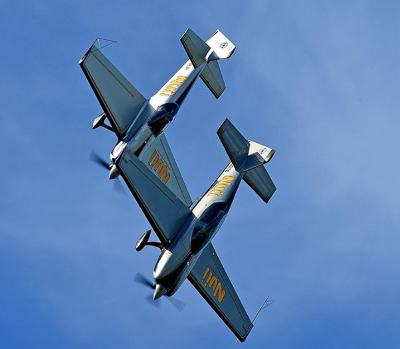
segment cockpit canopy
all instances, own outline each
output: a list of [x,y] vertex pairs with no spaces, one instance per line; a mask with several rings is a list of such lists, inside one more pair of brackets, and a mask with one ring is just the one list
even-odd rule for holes
[[195,226],[192,235],[191,248],[193,253],[198,253],[206,244],[210,240],[214,233],[218,230],[222,223],[230,207],[230,203],[226,202],[215,202],[203,212]]
[[159,107],[153,114],[148,122],[148,125],[154,136],[158,136],[162,132],[166,125],[172,121],[178,110],[179,106],[175,103],[166,103]]

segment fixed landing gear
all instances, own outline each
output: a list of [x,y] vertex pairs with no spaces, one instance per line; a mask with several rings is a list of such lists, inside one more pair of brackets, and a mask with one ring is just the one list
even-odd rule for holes
[[137,251],[141,251],[145,246],[153,246],[158,247],[161,251],[163,247],[161,243],[159,242],[148,242],[151,232],[151,230],[148,230],[143,234],[136,244],[135,248],[136,248]]

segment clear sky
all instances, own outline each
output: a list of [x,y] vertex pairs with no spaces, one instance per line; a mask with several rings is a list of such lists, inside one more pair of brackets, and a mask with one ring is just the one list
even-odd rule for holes
[[243,348],[400,348],[400,219],[399,215],[400,47],[400,3],[396,1],[136,1],[29,1],[1,0],[0,5],[0,146],[2,158],[0,181],[0,347],[8,349],[31,348],[232,348],[235,337],[187,281],[175,296],[187,304],[181,313],[164,298],[159,310],[146,303],[147,289],[133,281],[137,271],[150,277],[159,252],[150,247],[137,254],[134,248],[137,239],[150,227],[132,196],[115,194],[105,172],[87,159],[92,149],[107,158],[116,138],[107,130],[90,130],[91,122],[102,111],[77,63],[97,36],[119,41],[103,51],[144,96],[151,97],[188,58],[179,40],[188,26],[205,40],[217,27],[238,46],[234,56],[220,64],[228,90],[217,101],[200,80],[196,83],[167,135],[192,198],[201,195],[229,161],[215,131],[227,116],[247,138],[278,150],[267,167],[278,189],[267,206],[243,182],[227,219],[213,243],[250,317],[254,316],[266,295],[276,302],[261,313]]

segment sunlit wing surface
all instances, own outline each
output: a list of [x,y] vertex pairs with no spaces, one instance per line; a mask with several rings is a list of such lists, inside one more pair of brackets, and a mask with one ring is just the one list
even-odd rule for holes
[[133,154],[128,150],[121,159],[118,164],[119,173],[121,174],[153,228],[162,243],[169,243],[172,238],[190,214],[192,214],[188,207],[164,184],[156,177],[153,172]]
[[102,107],[109,121],[115,132],[119,135],[125,132],[142,107],[146,100],[136,89],[115,67],[101,52],[94,44],[88,51],[80,61],[79,63],[94,92]]
[[158,178],[187,206],[191,206],[191,199],[188,191],[168,143],[164,134],[162,134],[147,145],[139,155],[139,159],[147,166],[154,175]]
[[240,341],[244,341],[251,330],[253,326],[238,296],[211,243],[210,243],[202,253],[188,277],[190,281],[219,316],[225,323],[235,334]]

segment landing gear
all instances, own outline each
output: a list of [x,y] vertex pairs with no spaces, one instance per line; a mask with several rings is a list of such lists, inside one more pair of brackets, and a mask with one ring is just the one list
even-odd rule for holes
[[158,247],[161,251],[163,247],[161,243],[159,242],[148,242],[151,232],[151,230],[147,230],[138,241],[135,247],[137,251],[141,251],[145,246],[153,246]]

